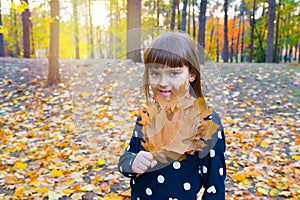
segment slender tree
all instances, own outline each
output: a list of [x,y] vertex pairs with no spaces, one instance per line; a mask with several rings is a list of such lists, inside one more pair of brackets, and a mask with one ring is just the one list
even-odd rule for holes
[[224,62],[228,62],[228,0],[224,0],[224,39],[223,56]]
[[180,0],[177,0],[177,6],[176,4],[177,10],[177,29],[180,30],[181,26],[181,19],[180,6],[179,7],[180,3]]
[[126,34],[127,38],[126,42],[127,52],[127,59],[131,59],[136,62],[141,62],[141,1],[139,0],[127,0],[127,30]]
[[95,58],[94,49],[94,43],[93,28],[92,14],[91,11],[91,0],[88,0],[88,5],[89,21],[89,32],[90,38],[89,36],[90,41],[89,39],[90,53],[90,58],[94,59]]
[[[4,57],[5,56],[4,45],[3,37],[3,33],[0,33],[0,57]],[[3,24],[2,23],[2,11],[1,13],[2,9],[1,4],[1,0],[0,1],[0,24],[1,28]]]
[[274,32],[274,25],[276,4],[275,0],[268,0],[269,7],[268,12],[268,30],[267,41],[267,45],[266,62],[268,63],[272,63],[273,61],[273,50]]
[[78,10],[77,3],[78,5],[78,0],[72,0],[73,11],[74,25],[74,35],[75,51],[75,57],[76,59],[80,59],[80,55],[79,42],[79,32],[78,23],[79,25],[78,18]]
[[281,6],[281,0],[279,0],[278,5],[277,14],[276,25],[275,40],[274,57],[276,63],[279,63],[280,59],[279,50],[279,44],[280,36],[279,32],[280,24]]
[[244,42],[245,26],[245,4],[244,0],[242,0],[242,5],[241,3],[242,8],[240,9],[242,9],[241,13],[242,19],[242,28],[241,43],[241,48],[240,61],[243,62],[244,62]]
[[204,50],[205,48],[205,38],[206,22],[206,12],[207,4],[207,0],[201,0],[200,6],[199,19],[199,25],[198,38],[198,42],[203,48]]
[[196,35],[196,28],[195,13],[195,0],[192,0],[193,3],[191,4],[193,4],[192,9],[192,20],[193,34],[193,38],[195,41]]
[[186,32],[186,22],[187,12],[187,8],[188,0],[183,0],[183,4],[182,17],[181,30],[185,32]]
[[21,2],[25,8],[24,12],[22,12],[22,16],[23,34],[23,42],[24,58],[30,58],[30,13],[29,9],[28,0],[21,0]]
[[176,11],[177,0],[173,0],[172,3],[172,10],[171,19],[170,26],[170,30],[174,30],[175,25],[175,21]]
[[234,52],[234,33],[235,25],[236,15],[237,7],[235,7],[235,9],[232,27],[231,41],[230,50],[230,62],[233,62]]
[[60,28],[59,24],[60,16],[60,7],[59,0],[51,0],[50,3],[50,16],[53,20],[54,21],[50,23],[50,43],[49,62],[49,66],[48,77],[49,83],[50,85],[54,84],[58,84],[60,80],[59,67],[59,38]]
[[236,45],[236,50],[235,57],[236,63],[238,63],[238,59],[239,49],[240,36],[241,28],[242,15],[240,13],[239,17],[238,28],[238,35]]
[[256,0],[253,0],[253,8],[251,13],[250,14],[250,23],[251,29],[250,38],[250,42],[249,51],[250,49],[249,58],[249,62],[252,62],[253,60],[253,54],[254,38],[255,22],[255,16],[256,4]]

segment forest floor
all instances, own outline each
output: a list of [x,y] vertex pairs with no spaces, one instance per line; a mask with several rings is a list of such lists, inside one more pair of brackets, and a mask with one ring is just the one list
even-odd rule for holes
[[[47,83],[48,63],[43,59],[20,59],[0,58],[0,199],[130,199],[129,180],[116,171],[118,159],[126,147],[132,133],[138,101],[144,96],[141,91],[143,66],[126,60],[91,60],[87,61],[65,60],[60,61],[61,84],[51,88]],[[213,105],[222,118],[224,126],[227,146],[226,153],[227,172],[226,187],[226,199],[300,199],[300,67],[282,64],[223,64],[207,63],[202,70],[203,86],[207,101]]]

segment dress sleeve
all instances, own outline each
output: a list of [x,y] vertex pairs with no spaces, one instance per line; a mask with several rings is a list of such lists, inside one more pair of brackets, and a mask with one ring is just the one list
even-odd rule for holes
[[137,174],[132,171],[132,163],[136,156],[139,151],[144,150],[143,146],[141,144],[142,141],[144,141],[144,137],[142,131],[142,125],[138,123],[141,119],[142,118],[138,117],[137,121],[133,130],[133,133],[130,142],[126,148],[125,152],[120,156],[118,164],[118,169],[120,173],[127,177],[131,177],[136,175]]
[[223,128],[219,117],[214,111],[211,118],[215,123],[219,124],[219,127],[216,133],[212,137],[212,139],[208,145],[206,150],[202,152],[207,154],[206,155],[202,154],[203,157],[200,160],[200,166],[202,178],[202,182],[205,189],[204,194],[202,198],[204,200],[225,200],[225,188],[226,168],[225,157],[224,155],[226,146],[225,145],[225,138]]

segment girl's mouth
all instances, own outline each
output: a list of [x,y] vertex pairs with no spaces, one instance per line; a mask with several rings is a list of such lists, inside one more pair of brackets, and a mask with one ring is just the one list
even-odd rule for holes
[[171,90],[159,90],[158,88],[158,90],[165,99],[170,100],[171,98]]

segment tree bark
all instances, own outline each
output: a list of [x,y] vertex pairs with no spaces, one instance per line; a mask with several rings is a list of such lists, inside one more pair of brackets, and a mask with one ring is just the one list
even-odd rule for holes
[[256,0],[253,0],[253,9],[251,14],[253,15],[250,15],[250,24],[251,28],[250,39],[250,48],[249,46],[250,50],[249,57],[249,62],[252,62],[253,60],[253,53],[254,37],[255,21],[255,16],[256,4]]
[[78,5],[78,0],[72,0],[73,9],[74,23],[74,35],[75,51],[75,57],[76,59],[80,59],[80,55],[79,42],[79,32],[78,23],[79,25],[78,18],[78,10],[77,3]]
[[[0,57],[5,57],[4,44],[3,37],[3,33],[0,33]],[[0,26],[4,25],[2,23],[2,17],[1,8],[2,10],[1,4],[1,0],[0,1]]]
[[180,0],[177,0],[177,18],[178,16],[177,21],[177,30],[180,30],[181,26],[181,18],[180,20],[181,17],[179,5],[180,5]]
[[230,62],[233,62],[234,52],[234,35],[235,21],[236,17],[235,12],[236,14],[237,7],[235,7],[235,9],[232,28],[231,40],[231,44],[230,47],[231,45],[230,52]]
[[170,26],[170,30],[174,30],[175,25],[175,21],[176,11],[177,0],[173,0],[172,5],[172,10],[171,19]]
[[193,34],[193,38],[195,41],[196,35],[196,29],[195,14],[195,0],[193,0],[193,4],[192,9],[193,7],[192,14],[192,20]]
[[[23,42],[24,58],[30,58],[30,12],[28,8],[29,7],[27,7],[23,13],[22,11],[22,16],[23,34]],[[28,4],[28,0],[21,0],[22,5],[23,4],[27,4],[27,6],[29,6]]]
[[268,63],[272,63],[273,61],[273,50],[274,32],[274,22],[275,18],[276,4],[275,0],[268,0],[269,7],[268,12],[268,30],[267,41],[267,45],[266,62]]
[[187,8],[188,0],[183,0],[183,4],[182,17],[181,30],[185,32],[186,32],[186,22],[187,12]]
[[49,83],[50,85],[57,84],[58,84],[60,80],[59,67],[59,59],[58,61],[59,55],[59,37],[60,29],[59,25],[60,15],[60,9],[59,0],[51,0],[50,3],[50,16],[54,21],[50,23],[50,43],[49,62],[49,66],[48,77]]
[[127,53],[127,59],[131,59],[135,62],[141,62],[141,1],[139,0],[127,0],[127,30],[126,35],[127,37],[126,41]]
[[241,12],[242,16],[242,34],[241,38],[242,36],[241,41],[241,50],[240,61],[243,62],[244,62],[244,41],[245,25],[245,4],[244,0],[242,0],[242,14]]
[[280,36],[279,31],[280,26],[280,22],[281,8],[281,0],[279,0],[278,5],[277,17],[276,24],[275,42],[274,54],[274,58],[276,63],[279,63],[280,59],[280,55],[279,46],[278,44],[280,39],[279,40]]
[[199,19],[199,24],[198,39],[198,43],[203,47],[201,48],[205,49],[205,39],[206,23],[206,12],[207,4],[207,0],[201,0],[200,6]]
[[228,0],[225,0],[224,3],[224,39],[223,56],[224,62],[228,62],[228,13],[227,15],[228,9]]
[[91,10],[91,0],[88,0],[88,5],[89,21],[89,34],[90,38],[89,36],[90,41],[89,39],[90,53],[90,58],[93,59],[95,58],[94,49],[94,43],[93,28],[93,24]]

